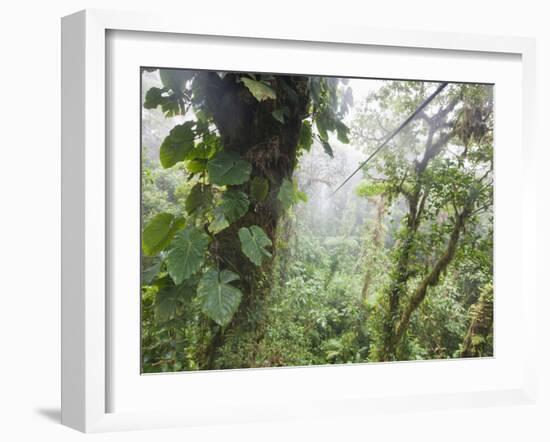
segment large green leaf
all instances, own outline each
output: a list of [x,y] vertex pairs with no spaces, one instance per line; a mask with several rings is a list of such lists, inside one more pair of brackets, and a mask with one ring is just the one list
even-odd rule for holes
[[177,69],[160,69],[159,72],[160,78],[162,82],[165,87],[170,89],[175,92],[181,92],[185,90],[187,81],[191,79],[194,75],[194,71],[190,71]]
[[259,101],[270,99],[275,99],[276,95],[275,91],[268,85],[262,82],[251,79],[247,77],[240,77],[244,84],[253,96]]
[[194,213],[198,208],[206,208],[210,206],[212,202],[213,197],[211,187],[210,185],[206,185],[201,183],[197,183],[191,190],[185,201],[185,206],[186,212],[190,215]]
[[149,109],[156,109],[159,105],[167,117],[171,117],[180,113],[180,106],[177,97],[172,94],[168,94],[168,88],[163,88],[151,87],[147,92],[145,98],[144,104],[144,108]]
[[194,148],[194,140],[195,134],[193,130],[194,122],[188,121],[180,125],[175,126],[164,140],[160,148],[160,159],[161,165],[165,168],[170,168],[178,162],[185,160],[187,156]]
[[189,141],[193,141],[195,134],[192,128],[197,124],[193,121],[187,121],[182,124],[176,125],[170,132],[170,136],[174,142],[180,142],[180,143]]
[[267,179],[262,177],[257,176],[252,180],[250,188],[250,192],[251,196],[255,201],[260,202],[264,200],[267,197],[269,189],[269,183]]
[[142,247],[143,251],[146,256],[153,256],[157,254],[169,244],[173,237],[176,231],[184,225],[184,220],[180,218],[175,218],[171,213],[159,213],[151,219],[143,229],[142,242]]
[[200,269],[204,262],[209,240],[208,236],[196,228],[192,227],[188,227],[177,233],[173,240],[169,251],[166,258],[166,263],[168,272],[176,285],[188,278]]
[[248,211],[249,205],[249,201],[247,195],[240,191],[230,189],[223,194],[219,205],[214,209],[213,213],[214,217],[209,226],[209,231],[215,235],[243,216]]
[[232,223],[243,216],[248,210],[249,206],[249,201],[247,195],[243,192],[231,189],[225,192],[222,196],[221,202],[219,207],[223,212],[228,222]]
[[257,266],[261,265],[264,258],[271,258],[272,256],[270,252],[265,248],[272,245],[272,242],[260,226],[252,225],[254,226],[240,228],[238,233],[241,244],[241,251]]
[[209,176],[211,182],[218,185],[236,185],[244,183],[249,179],[252,168],[251,164],[244,160],[242,160],[238,154],[233,152],[220,152],[212,159],[208,161],[207,168]]
[[167,102],[167,88],[162,89],[157,87],[151,87],[146,93],[144,103],[144,108],[149,109],[154,109],[163,104]]
[[201,305],[203,313],[222,326],[227,325],[231,320],[238,307],[243,293],[237,288],[231,285],[230,282],[240,279],[238,275],[230,271],[226,270],[219,272],[215,270],[208,270],[201,279],[199,283],[197,292]]

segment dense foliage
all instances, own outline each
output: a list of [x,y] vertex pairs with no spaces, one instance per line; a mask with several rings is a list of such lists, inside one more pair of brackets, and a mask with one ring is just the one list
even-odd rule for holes
[[142,371],[147,372],[360,362],[430,358],[487,356],[492,354],[492,111],[491,87],[479,85],[449,85],[423,114],[404,129],[391,144],[335,195],[331,192],[384,137],[418,106],[433,86],[422,82],[379,82],[367,99],[354,105],[349,82],[334,78],[146,69],[143,73],[142,202]]

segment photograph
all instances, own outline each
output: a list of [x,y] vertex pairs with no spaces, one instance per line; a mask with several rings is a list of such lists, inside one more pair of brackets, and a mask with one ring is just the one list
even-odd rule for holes
[[0,442],[151,442],[154,438],[206,442],[380,441],[433,442],[550,442],[550,384],[548,267],[550,244],[550,153],[545,136],[550,109],[550,28],[544,2],[461,1],[446,8],[432,0],[382,2],[283,0],[270,4],[242,0],[195,2],[117,0],[57,1],[22,0],[5,4],[2,16],[3,151],[2,187],[3,311]]
[[493,94],[494,84],[415,79],[352,78],[286,73],[229,72],[142,66],[140,70],[141,156],[141,238],[135,238],[141,249],[140,330],[141,374],[209,370],[288,367],[493,357]]

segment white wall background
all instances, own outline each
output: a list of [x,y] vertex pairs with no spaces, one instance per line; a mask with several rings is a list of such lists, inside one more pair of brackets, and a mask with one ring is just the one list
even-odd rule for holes
[[538,0],[504,1],[457,0],[453,2],[439,0],[365,1],[285,1],[205,0],[170,2],[166,0],[60,0],[56,1],[6,0],[0,12],[0,101],[0,196],[0,439],[5,441],[36,440],[79,441],[89,437],[99,441],[147,441],[158,439],[238,441],[326,440],[367,439],[378,440],[465,441],[497,440],[550,441],[550,388],[549,327],[546,313],[550,306],[545,290],[539,290],[541,296],[539,308],[540,396],[538,405],[531,406],[374,416],[319,422],[298,422],[109,434],[86,436],[59,425],[60,307],[60,17],[83,8],[101,8],[163,11],[170,15],[181,13],[183,26],[197,14],[216,14],[231,20],[286,21],[291,16],[328,26],[335,22],[387,28],[398,28],[532,36],[537,38],[538,65],[539,191],[542,195],[539,211],[539,271],[541,287],[545,280],[549,236],[547,232],[549,209],[543,202],[548,202],[548,145],[543,137],[550,115],[545,103],[550,97],[547,80],[550,76],[550,15],[544,8],[546,2]]

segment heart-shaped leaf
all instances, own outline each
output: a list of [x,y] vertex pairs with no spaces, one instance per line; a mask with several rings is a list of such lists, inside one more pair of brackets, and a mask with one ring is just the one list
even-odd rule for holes
[[169,93],[169,88],[164,88],[152,87],[147,91],[144,102],[144,109],[154,109],[160,106],[166,117],[172,117],[179,114],[181,110],[178,99],[175,95]]
[[203,264],[207,250],[209,239],[207,235],[196,228],[189,227],[177,233],[173,240],[169,251],[166,258],[166,263],[168,272],[176,285],[180,284],[183,281],[199,270]]
[[240,228],[238,233],[241,244],[241,250],[255,265],[260,266],[265,257],[270,258],[272,257],[271,253],[265,248],[272,245],[272,242],[260,226],[252,225],[254,226]]
[[219,152],[213,159],[209,160],[207,166],[210,182],[219,185],[236,185],[244,183],[249,179],[252,168],[251,164],[244,160],[242,160],[238,154],[234,152]]
[[237,309],[242,297],[242,292],[237,288],[231,285],[230,282],[240,279],[238,275],[230,271],[226,270],[219,272],[215,270],[208,270],[201,279],[199,283],[197,292],[201,305],[203,313],[223,327],[229,323]]
[[248,210],[249,206],[249,202],[248,198],[246,194],[240,191],[234,190],[227,190],[222,196],[221,202],[219,207],[223,212],[228,222],[232,223],[243,216]]
[[165,168],[170,168],[178,162],[185,160],[187,156],[194,148],[194,140],[195,134],[193,130],[194,122],[189,121],[179,125],[175,126],[164,140],[160,148],[160,159],[161,165]]
[[185,201],[185,206],[186,212],[190,215],[194,213],[197,209],[201,208],[205,208],[211,205],[213,197],[212,193],[211,186],[202,184],[203,183],[197,183],[191,190]]
[[151,87],[146,93],[144,103],[144,109],[154,109],[161,105],[165,104],[167,99],[167,89],[165,88],[161,89],[157,87]]
[[147,256],[153,256],[157,254],[169,244],[177,230],[184,226],[184,220],[181,218],[177,218],[173,215],[169,213],[159,213],[152,218],[143,229],[142,244],[143,253]]

